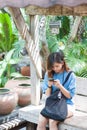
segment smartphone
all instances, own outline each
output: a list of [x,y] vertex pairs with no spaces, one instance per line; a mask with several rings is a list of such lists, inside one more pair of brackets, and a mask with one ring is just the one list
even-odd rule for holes
[[47,79],[50,81],[54,81],[54,79],[52,78]]

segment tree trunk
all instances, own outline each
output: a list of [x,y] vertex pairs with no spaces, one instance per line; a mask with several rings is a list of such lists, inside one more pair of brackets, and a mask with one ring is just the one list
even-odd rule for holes
[[43,74],[42,78],[44,75],[45,70],[46,72],[46,66],[47,58],[49,54],[48,46],[46,38],[46,16],[42,16],[40,20],[40,25],[39,30],[40,34],[41,48],[40,52],[42,59],[42,67],[43,71],[42,69]]
[[79,26],[81,22],[82,18],[82,16],[76,16],[74,23],[71,30],[70,37],[69,35],[68,43],[72,42],[75,38],[77,34]]

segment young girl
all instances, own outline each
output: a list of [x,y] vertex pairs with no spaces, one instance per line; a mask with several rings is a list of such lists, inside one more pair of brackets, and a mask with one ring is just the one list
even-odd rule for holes
[[[73,98],[75,94],[76,82],[75,76],[74,73],[70,73],[72,74],[70,75],[68,80],[67,81],[64,86],[62,85],[66,78],[70,70],[66,64],[65,60],[64,59],[64,55],[62,51],[58,51],[60,52],[51,53],[48,58],[47,65],[47,71],[45,75],[44,81],[42,87],[43,92],[48,96],[52,94],[52,93],[58,89],[60,89],[60,90],[63,94],[64,95],[65,95],[68,108],[68,113],[67,118],[73,116],[74,110],[74,105]],[[59,121],[54,120],[50,119],[47,118],[41,115],[40,114],[39,120],[38,127],[37,125],[37,130],[46,130],[46,125],[49,121],[49,129],[52,130],[58,130],[58,125]],[[48,80],[51,78],[55,79],[53,81],[51,80],[52,81]]]

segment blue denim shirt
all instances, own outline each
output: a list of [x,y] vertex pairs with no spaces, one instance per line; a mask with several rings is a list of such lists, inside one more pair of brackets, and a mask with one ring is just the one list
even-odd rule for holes
[[[76,82],[76,78],[74,73],[71,73],[71,74],[68,79],[64,86],[64,88],[65,88],[70,92],[71,98],[69,99],[67,98],[66,100],[67,104],[73,105],[74,104],[73,100],[74,94],[75,96]],[[53,76],[54,80],[58,79],[59,81],[60,79],[60,82],[62,85],[65,80],[69,72],[65,71],[61,73],[55,73]],[[48,87],[48,77],[47,72],[44,77],[44,80],[41,86],[42,88],[43,93],[45,93],[45,92]],[[52,93],[59,88],[56,87],[56,86],[52,85]]]

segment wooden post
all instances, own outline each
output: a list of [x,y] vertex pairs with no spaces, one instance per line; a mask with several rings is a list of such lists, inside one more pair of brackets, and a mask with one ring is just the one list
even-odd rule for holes
[[[31,60],[30,66],[31,70],[30,68],[31,72],[31,94],[32,92],[31,97],[31,103],[35,105],[38,105],[40,100],[40,79],[37,74],[36,71],[36,70]],[[39,25],[38,27],[39,23],[38,20],[38,16],[33,16],[35,15],[31,16],[30,17],[30,23],[31,27],[30,25],[30,30],[33,40],[35,47],[36,48],[32,48],[34,53],[35,53],[35,55],[34,59],[37,60],[37,58],[41,57],[39,55],[39,33],[38,35],[39,29],[38,30]],[[38,67],[40,70],[41,72],[41,62],[39,59],[38,63]],[[36,49],[36,54],[35,52]]]

